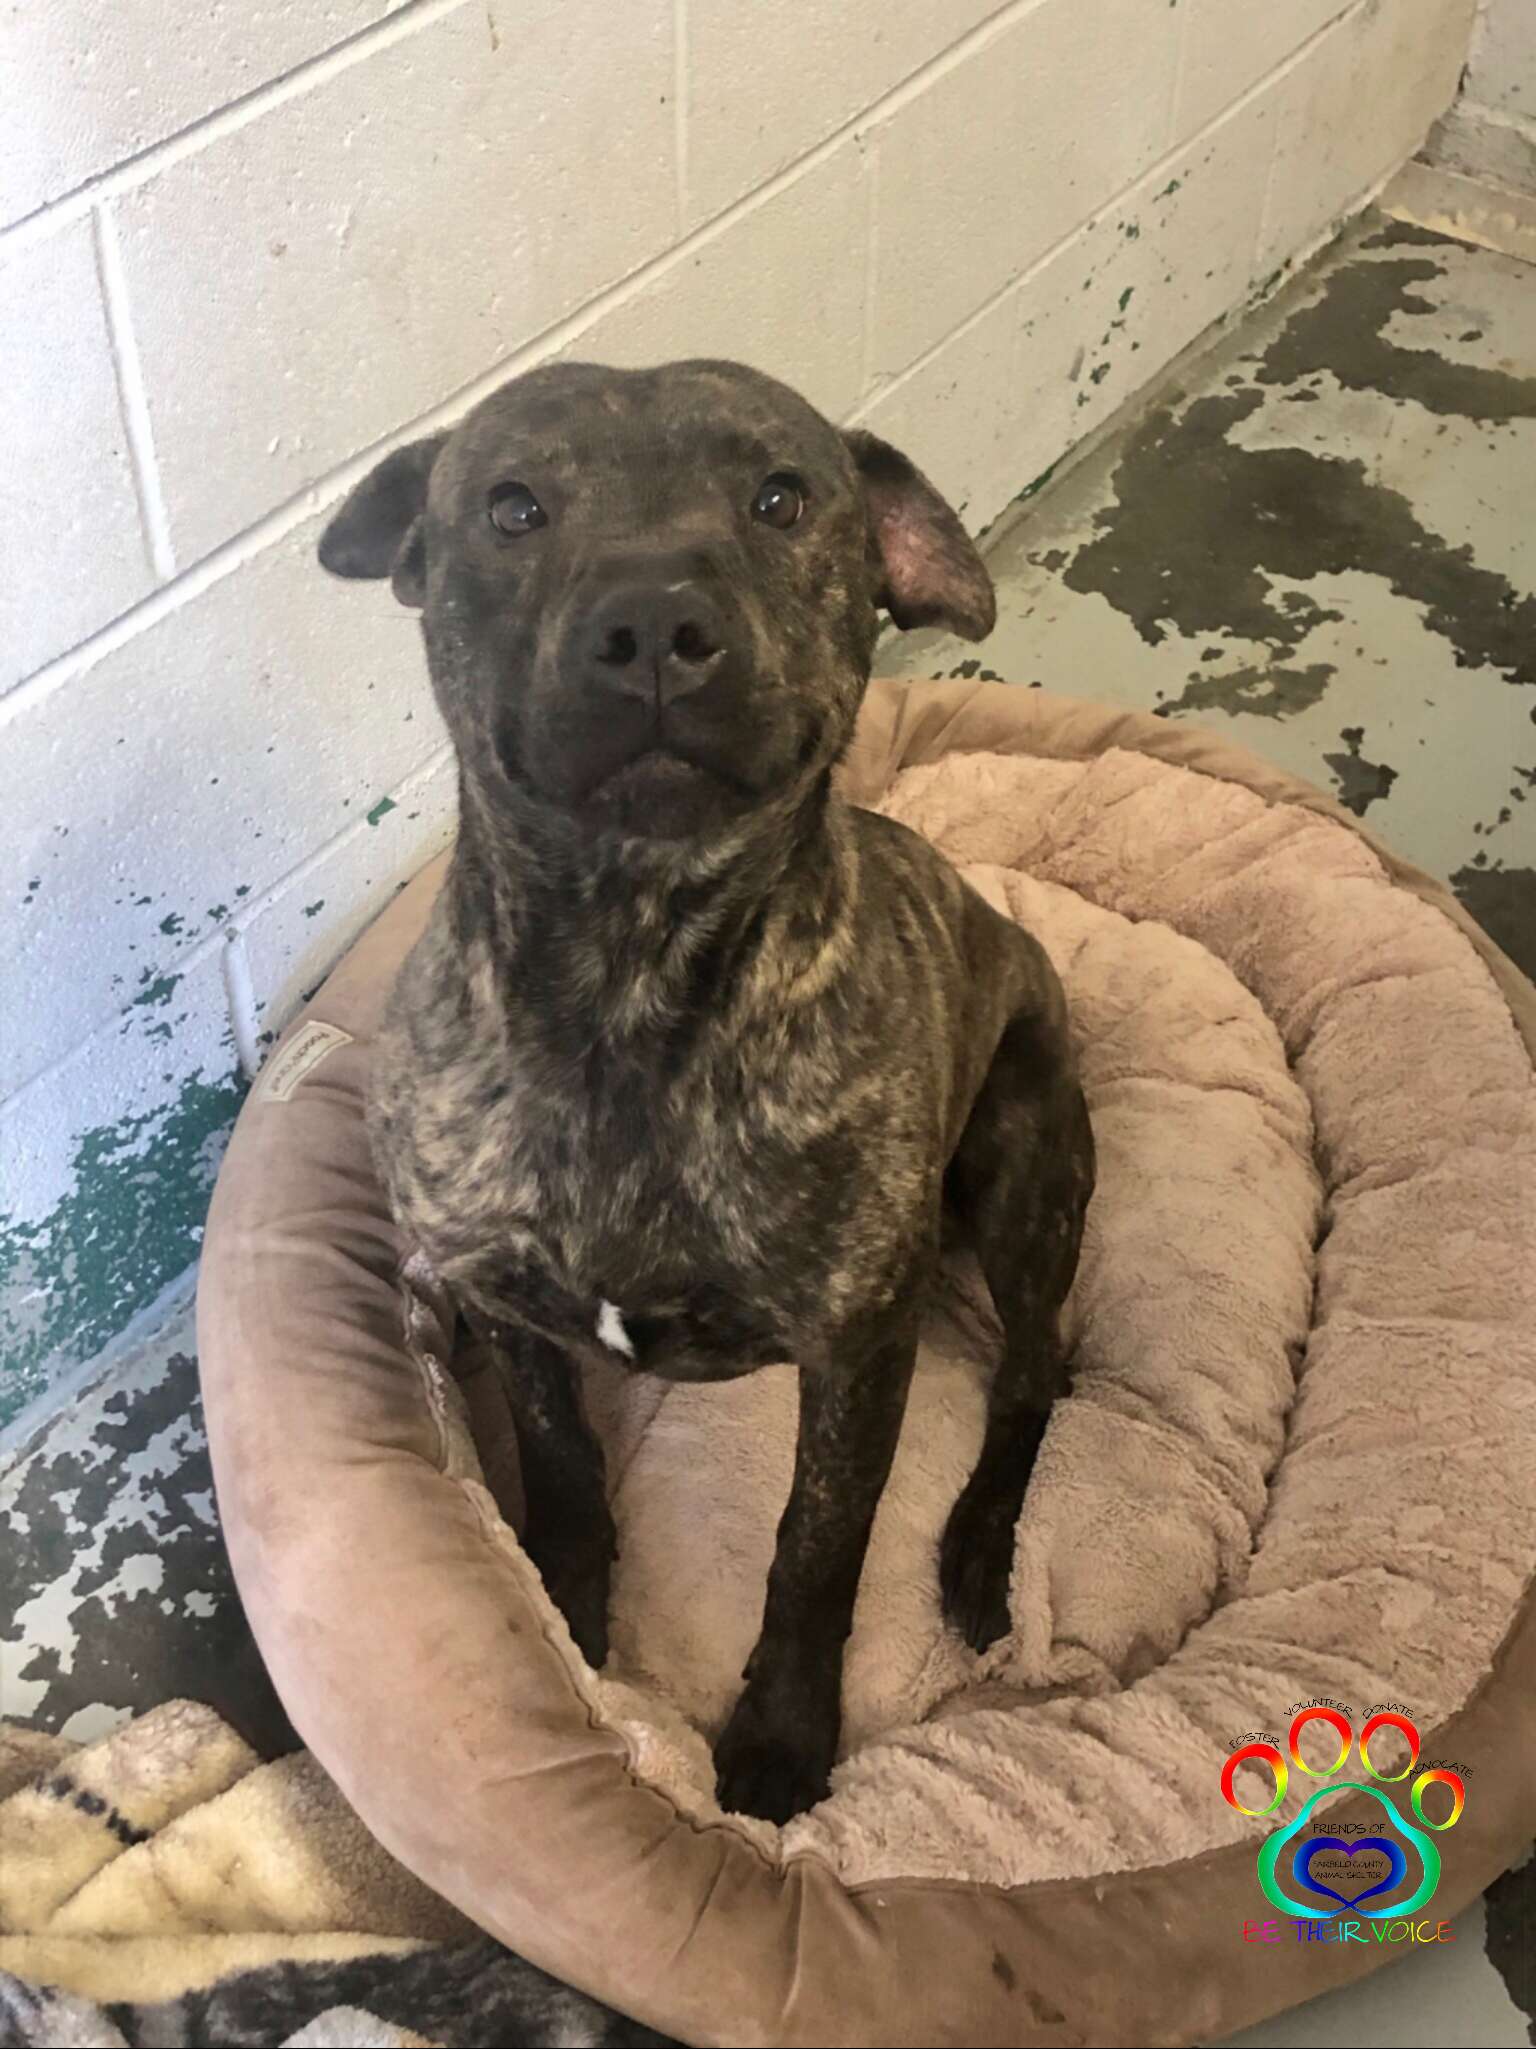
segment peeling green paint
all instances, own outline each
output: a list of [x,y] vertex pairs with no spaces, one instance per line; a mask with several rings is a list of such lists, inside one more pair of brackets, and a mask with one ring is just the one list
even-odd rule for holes
[[1499,671],[1512,685],[1536,684],[1536,595],[1476,559],[1471,546],[1424,524],[1413,502],[1359,458],[1302,446],[1246,446],[1239,432],[1265,405],[1268,394],[1324,372],[1345,390],[1385,391],[1431,415],[1498,424],[1536,418],[1536,378],[1470,365],[1397,342],[1392,324],[1434,308],[1416,288],[1438,273],[1442,258],[1400,252],[1414,238],[1393,222],[1331,267],[1321,292],[1291,310],[1261,349],[1241,359],[1254,365],[1252,382],[1234,372],[1225,391],[1158,406],[1127,438],[1115,468],[1112,499],[1094,515],[1092,537],[1076,550],[1062,580],[1073,592],[1098,594],[1126,616],[1149,645],[1220,629],[1268,651],[1264,664],[1225,676],[1193,675],[1180,696],[1157,707],[1163,716],[1212,711],[1287,718],[1318,703],[1335,669],[1299,659],[1308,636],[1343,616],[1309,593],[1319,577],[1356,573],[1379,579],[1393,594],[1420,607],[1423,627],[1450,643],[1460,669]]
[[1321,700],[1337,671],[1333,664],[1317,663],[1303,666],[1278,664],[1242,667],[1224,674],[1193,674],[1183,692],[1173,700],[1163,699],[1153,706],[1154,715],[1167,718],[1190,712],[1207,715],[1218,711],[1231,718],[1241,713],[1278,720],[1307,711]]
[[366,814],[367,823],[371,826],[377,826],[388,813],[396,808],[396,803],[390,796],[384,796]]
[[1536,872],[1532,867],[1508,869],[1500,861],[1489,865],[1486,852],[1479,852],[1471,865],[1465,865],[1450,877],[1453,890],[1465,909],[1478,921],[1496,942],[1529,976],[1536,972]]
[[1121,293],[1118,300],[1119,310],[1123,315],[1135,293],[1135,287],[1127,287]]
[[197,1257],[211,1184],[247,1084],[235,1070],[209,1080],[200,1067],[187,1076],[167,1104],[79,1135],[70,1165],[70,1191],[46,1214],[32,1221],[0,1211],[0,1423],[12,1417],[60,1371],[95,1354]]
[[1059,458],[1057,463],[1052,464],[1016,494],[1015,503],[1024,503],[1032,499],[1050,483],[1059,466]]
[[1250,298],[1249,304],[1254,305],[1269,297],[1290,272],[1293,264],[1288,260],[1265,277],[1255,288]]
[[172,912],[160,921],[159,930],[167,936],[176,936],[183,930],[184,920],[181,914]]
[[[1343,264],[1330,277],[1320,297],[1295,311],[1257,369],[1257,380],[1264,385],[1289,385],[1325,372],[1347,390],[1388,391],[1442,416],[1501,423],[1536,419],[1536,376],[1456,362],[1431,349],[1404,346],[1394,338],[1393,321],[1436,312],[1436,302],[1415,289],[1444,276],[1443,260],[1426,252],[1416,256],[1395,256]],[[1364,249],[1422,247],[1418,232],[1396,222],[1361,244]]]
[[1332,773],[1340,803],[1362,818],[1372,803],[1389,797],[1393,785],[1398,779],[1398,771],[1389,765],[1371,761],[1362,753],[1366,729],[1362,726],[1341,728],[1340,738],[1345,742],[1345,753],[1325,753],[1321,758]]
[[183,978],[178,972],[156,976],[146,968],[140,978],[144,985],[138,994],[131,999],[132,1007],[158,1006],[168,1001]]

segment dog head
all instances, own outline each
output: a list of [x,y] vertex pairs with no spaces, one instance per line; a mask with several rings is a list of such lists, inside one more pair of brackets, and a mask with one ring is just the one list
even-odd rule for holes
[[792,798],[826,774],[848,741],[866,681],[881,607],[903,628],[936,623],[975,639],[990,631],[996,610],[989,576],[954,513],[906,457],[868,433],[839,431],[786,386],[735,363],[696,361],[631,372],[575,363],[540,367],[492,394],[451,431],[396,450],[354,489],[324,529],[321,562],[341,577],[389,578],[400,602],[421,609],[434,690],[468,778],[581,821],[584,830],[666,840],[717,830],[782,794]]

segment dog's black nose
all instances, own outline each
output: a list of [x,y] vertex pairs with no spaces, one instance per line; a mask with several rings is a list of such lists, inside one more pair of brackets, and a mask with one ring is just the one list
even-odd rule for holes
[[586,630],[592,679],[603,686],[664,705],[698,690],[715,676],[725,660],[727,630],[718,606],[696,582],[687,581],[631,583],[607,592],[589,615]]

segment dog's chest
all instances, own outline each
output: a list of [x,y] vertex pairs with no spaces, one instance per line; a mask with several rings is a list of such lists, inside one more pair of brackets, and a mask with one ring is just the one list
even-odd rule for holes
[[525,1238],[568,1285],[638,1305],[643,1295],[661,1299],[698,1273],[742,1271],[756,1264],[762,1247],[751,1198],[755,1176],[747,1118],[726,1111],[708,1078],[697,1078],[691,1091],[678,1091],[640,1077],[610,1075],[589,1091],[538,1099],[537,1089],[520,1089],[506,1135],[505,1223]]
[[380,1051],[372,1100],[373,1136],[397,1215],[464,1303],[493,1319],[516,1318],[567,1344],[627,1356],[616,1317],[637,1364],[696,1378],[781,1357],[791,1336],[847,1315],[884,1286],[909,1246],[928,1183],[912,1164],[924,1157],[929,1116],[898,1066],[880,1061],[815,1005],[788,1012],[782,1003],[685,1017],[679,1037],[583,1033],[566,1057],[547,1029],[549,990],[538,1017],[502,1003],[483,962],[456,953],[439,927],[411,959],[395,1020]]
[[740,1293],[763,1268],[768,1215],[755,1121],[709,1071],[692,1074],[686,1086],[667,1085],[615,1061],[581,1088],[551,1086],[549,1077],[507,1055],[482,1051],[434,1074],[405,1077],[388,1124],[396,1204],[448,1279],[469,1283],[478,1293],[558,1290],[581,1325],[594,1330],[605,1303],[631,1315],[668,1312],[701,1285]]

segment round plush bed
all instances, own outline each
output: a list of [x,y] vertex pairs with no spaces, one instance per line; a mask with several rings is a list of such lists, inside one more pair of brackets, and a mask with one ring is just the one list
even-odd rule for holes
[[[719,1812],[709,1754],[754,1636],[795,1434],[792,1366],[716,1385],[667,1388],[615,1367],[587,1374],[584,1396],[605,1446],[619,1540],[609,1665],[589,1671],[516,1541],[517,1469],[495,1374],[455,1344],[433,1277],[394,1232],[367,1154],[361,1106],[370,1045],[393,975],[441,879],[435,863],[367,931],[275,1050],[238,1123],[209,1221],[199,1306],[203,1383],[223,1526],[250,1621],[295,1725],[382,1843],[477,1922],[540,1964],[663,2031],[700,2043],[1154,2043],[1208,2040],[1403,1954],[1410,1942],[1301,1940],[1259,1887],[1257,1850],[1324,1782],[1295,1769],[1281,1806],[1255,1820],[1222,1798],[1222,1764],[1236,1745],[1284,1732],[1298,1707],[1406,1713],[1423,1735],[1421,1762],[1457,1770],[1467,1791],[1422,1928],[1445,1922],[1519,1852],[1536,1826],[1536,1235],[1536,993],[1436,885],[1394,860],[1330,800],[1202,731],[994,684],[876,683],[844,774],[848,794],[927,833],[989,898],[1041,937],[1068,988],[1101,1168],[1071,1312],[1075,1388],[1055,1413],[1018,1529],[1010,1635],[977,1659],[941,1623],[937,1536],[976,1450],[995,1328],[965,1261],[946,1267],[865,1573],[845,1675],[844,1747],[828,1801],[783,1829]],[[1363,1792],[1327,1808],[1330,1827],[1382,1822]],[[1272,1783],[1238,1777],[1243,1806],[1263,1808]]]

